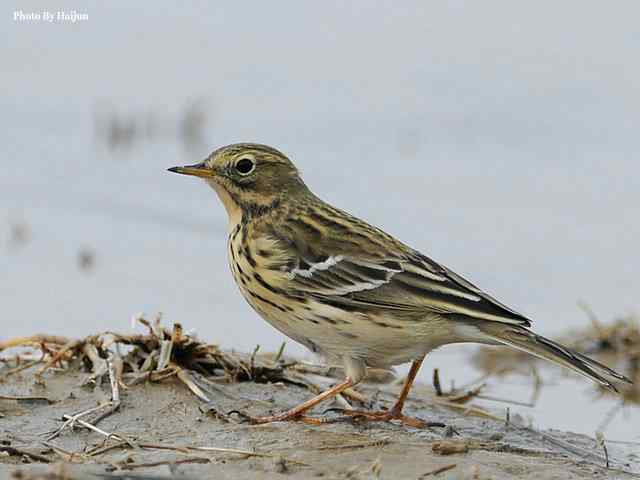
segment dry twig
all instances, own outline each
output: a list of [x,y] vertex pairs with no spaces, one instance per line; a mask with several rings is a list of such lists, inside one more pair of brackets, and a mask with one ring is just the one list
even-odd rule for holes
[[42,455],[22,449],[15,447],[10,446],[0,445],[0,452],[5,452],[10,455],[25,456],[33,460],[44,463],[50,463],[51,461],[50,459]]
[[434,476],[439,474],[450,470],[458,466],[456,465],[458,464],[448,464],[450,465],[445,465],[425,473],[420,476],[419,479],[421,479],[425,478],[429,476]]

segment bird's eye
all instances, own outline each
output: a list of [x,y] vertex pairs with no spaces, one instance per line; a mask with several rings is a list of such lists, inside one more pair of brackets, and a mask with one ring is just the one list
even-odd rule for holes
[[236,163],[235,167],[238,172],[242,175],[247,175],[251,173],[255,168],[255,164],[253,160],[249,158],[242,158]]

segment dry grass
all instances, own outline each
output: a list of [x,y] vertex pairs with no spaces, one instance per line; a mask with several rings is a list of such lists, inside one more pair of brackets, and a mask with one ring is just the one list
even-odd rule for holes
[[250,355],[223,351],[216,345],[203,342],[191,335],[185,334],[181,325],[176,323],[171,330],[162,326],[159,317],[152,322],[141,316],[137,321],[146,328],[147,334],[127,334],[108,332],[79,339],[47,335],[38,335],[16,338],[0,342],[0,351],[19,348],[20,352],[8,358],[3,358],[3,362],[11,366],[3,372],[1,380],[26,369],[38,366],[37,376],[41,378],[43,373],[50,369],[65,369],[73,365],[83,364],[90,373],[84,383],[100,382],[112,368],[116,383],[122,389],[143,381],[157,382],[175,377],[182,382],[197,396],[206,403],[210,400],[207,391],[216,388],[217,383],[252,381],[260,383],[273,382],[283,382],[303,386],[315,391],[317,387],[302,374],[309,369],[315,374],[318,368],[284,358],[282,350],[276,354],[259,354],[258,348]]

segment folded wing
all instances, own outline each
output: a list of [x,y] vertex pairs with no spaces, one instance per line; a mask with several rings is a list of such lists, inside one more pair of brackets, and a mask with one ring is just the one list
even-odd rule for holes
[[411,251],[400,257],[380,258],[343,253],[306,258],[301,254],[286,270],[291,288],[315,297],[323,301],[350,309],[366,311],[371,308],[379,309],[421,311],[462,316],[530,327],[530,321],[522,315],[496,300],[459,275],[416,251]]

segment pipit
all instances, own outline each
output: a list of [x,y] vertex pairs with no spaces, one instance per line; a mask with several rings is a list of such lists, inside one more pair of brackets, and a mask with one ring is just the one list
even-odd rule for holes
[[280,151],[265,145],[244,143],[225,146],[215,151],[202,163],[168,169],[173,172],[201,177],[217,192],[229,216],[228,257],[233,276],[247,302],[270,324],[289,337],[330,360],[343,362],[346,377],[344,381],[290,410],[277,415],[250,418],[255,424],[296,419],[321,424],[324,419],[305,416],[306,411],[362,381],[368,367],[388,367],[413,361],[399,398],[389,410],[378,412],[344,410],[343,414],[362,419],[385,421],[394,420],[416,427],[426,426],[424,421],[403,415],[402,408],[426,353],[445,344],[468,342],[509,346],[567,367],[615,391],[614,381],[631,381],[600,363],[530,331],[531,320],[497,300],[456,273],[370,224],[324,202],[308,189],[294,164]]

